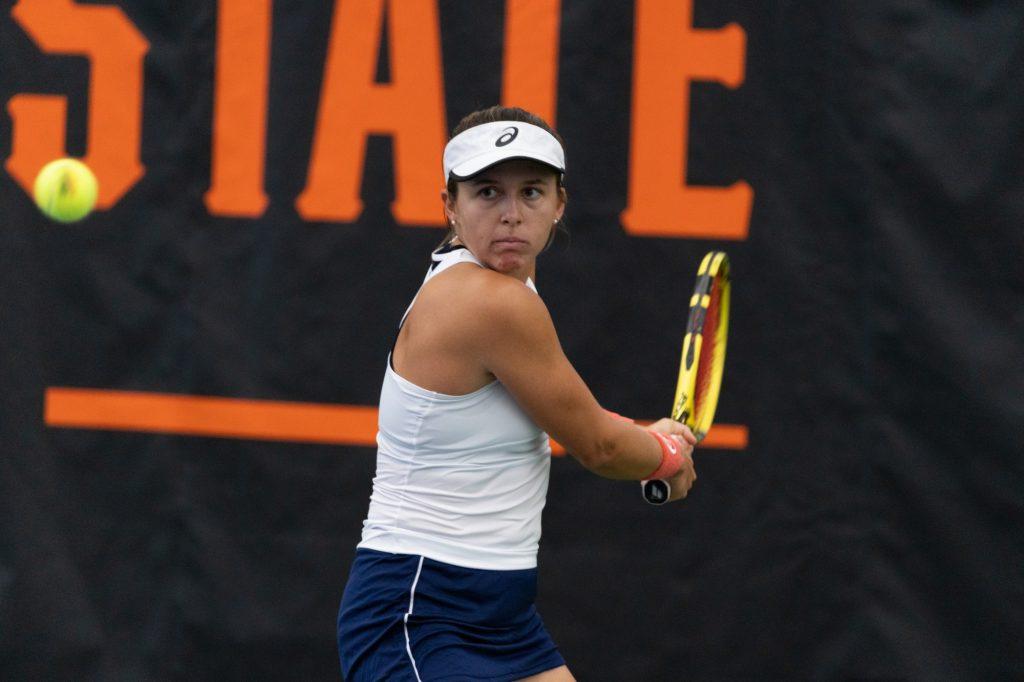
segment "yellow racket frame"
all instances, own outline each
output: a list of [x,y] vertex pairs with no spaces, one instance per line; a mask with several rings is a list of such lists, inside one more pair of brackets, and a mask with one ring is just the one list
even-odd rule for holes
[[[730,266],[727,253],[719,251],[713,251],[706,254],[698,269],[696,286],[690,301],[689,315],[682,350],[679,375],[671,415],[672,419],[688,425],[699,441],[705,437],[713,422],[721,387],[727,343],[730,305]],[[720,277],[720,286],[718,320],[708,393],[699,413],[694,412],[694,398],[699,362],[704,336],[703,329],[709,303],[712,282]]]

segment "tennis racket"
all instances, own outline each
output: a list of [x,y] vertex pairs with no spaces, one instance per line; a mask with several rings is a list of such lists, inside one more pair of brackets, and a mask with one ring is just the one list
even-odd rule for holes
[[[690,427],[698,442],[702,441],[712,425],[718,401],[723,373],[727,340],[730,303],[730,267],[727,253],[713,250],[704,257],[698,270],[695,289],[690,300],[687,324],[683,343],[680,367],[671,418]],[[652,504],[659,505],[668,502],[671,492],[668,482],[663,480],[641,481],[644,500]]]

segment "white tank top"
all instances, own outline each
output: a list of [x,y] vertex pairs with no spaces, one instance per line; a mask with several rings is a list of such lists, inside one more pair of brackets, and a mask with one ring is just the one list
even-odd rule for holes
[[[380,397],[377,466],[369,508],[358,547],[394,553],[421,555],[451,564],[480,569],[515,570],[535,567],[541,529],[541,514],[546,500],[551,454],[548,435],[538,428],[497,380],[469,394],[454,396],[427,390],[404,379],[393,370],[389,357]],[[468,262],[484,267],[466,248],[437,252],[423,284],[457,263]],[[536,291],[531,280],[526,285]]]

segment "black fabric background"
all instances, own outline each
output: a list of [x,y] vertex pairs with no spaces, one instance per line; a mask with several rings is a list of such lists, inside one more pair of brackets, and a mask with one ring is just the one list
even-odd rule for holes
[[[689,183],[723,185],[745,178],[756,191],[749,239],[742,243],[630,238],[619,225],[627,184],[633,5],[563,2],[557,124],[569,147],[570,232],[543,258],[538,282],[569,356],[602,403],[622,413],[653,418],[667,410],[679,345],[655,332],[677,323],[698,258],[711,247],[730,251],[735,277],[732,334],[719,420],[749,425],[749,449],[700,453],[698,483],[687,502],[658,510],[641,504],[635,486],[595,478],[569,459],[555,459],[541,551],[539,609],[580,680],[773,679],[1002,679],[1024,677],[1024,161],[1024,9],[1017,3],[948,3],[901,0],[840,4],[696,2],[696,27],[740,23],[747,35],[746,82],[735,91],[697,82],[691,92]],[[329,679],[337,677],[333,619],[365,511],[374,463],[372,449],[47,428],[41,415],[46,386],[76,386],[328,403],[375,404],[393,328],[421,278],[439,230],[395,226],[388,212],[393,190],[390,140],[370,140],[364,185],[365,212],[355,224],[303,223],[293,208],[306,174],[333,3],[275,3],[267,171],[268,211],[259,220],[210,217],[201,201],[209,180],[216,5],[193,0],[173,3],[118,2],[148,39],[142,153],[147,175],[113,208],[70,228],[47,223],[9,176],[0,172],[0,672],[5,679]],[[500,97],[503,2],[440,2],[448,123]],[[69,94],[68,152],[84,154],[87,62],[41,54],[11,17],[12,0],[0,1],[0,101],[22,91]],[[0,156],[10,156],[11,119],[0,114]]]

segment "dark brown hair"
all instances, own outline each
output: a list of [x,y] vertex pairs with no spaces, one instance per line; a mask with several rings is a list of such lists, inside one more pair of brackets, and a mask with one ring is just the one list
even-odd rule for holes
[[[565,144],[558,132],[539,116],[518,107],[508,107],[496,105],[487,108],[475,111],[462,118],[452,131],[450,139],[471,128],[488,123],[507,121],[515,121],[532,124],[545,130],[555,137],[564,150]],[[446,181],[446,187],[449,197],[454,199],[457,195],[458,181],[449,177]],[[568,197],[563,184],[563,174],[558,173],[556,182],[563,201],[567,201]],[[449,226],[448,232],[440,246],[448,244],[455,235],[454,230]],[[549,246],[554,235],[553,229],[548,242]],[[556,229],[564,229],[560,220]]]

